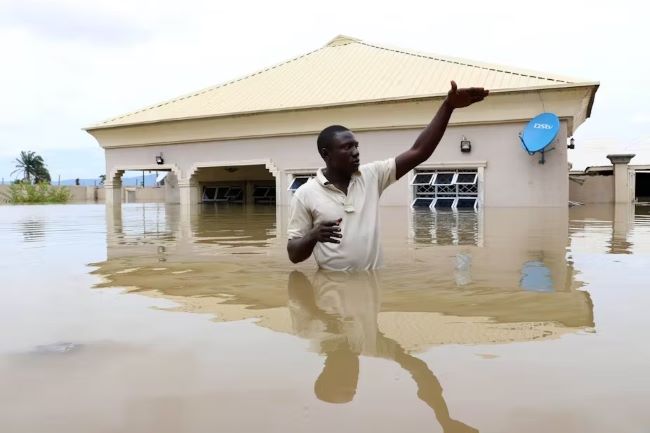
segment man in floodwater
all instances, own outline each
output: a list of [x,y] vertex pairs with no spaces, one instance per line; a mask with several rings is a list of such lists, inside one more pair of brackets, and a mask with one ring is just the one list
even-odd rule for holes
[[453,80],[447,97],[432,120],[419,136],[411,148],[396,157],[360,166],[359,145],[353,133],[343,126],[335,125],[325,128],[319,135],[317,141],[318,151],[325,162],[326,168],[318,170],[316,177],[311,179],[296,191],[291,203],[287,248],[290,260],[294,263],[304,261],[313,253],[320,268],[331,270],[365,270],[380,267],[382,259],[378,225],[379,199],[383,191],[394,182],[429,158],[442,138],[454,109],[466,107],[484,99],[489,93],[482,88],[469,88],[459,89]]

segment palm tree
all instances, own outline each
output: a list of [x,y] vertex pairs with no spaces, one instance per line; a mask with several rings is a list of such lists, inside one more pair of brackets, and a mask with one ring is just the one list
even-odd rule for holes
[[19,172],[23,172],[23,180],[26,180],[31,183],[32,176],[39,178],[43,178],[44,173],[47,172],[43,158],[32,151],[21,151],[20,157],[16,159],[16,169],[11,174]]

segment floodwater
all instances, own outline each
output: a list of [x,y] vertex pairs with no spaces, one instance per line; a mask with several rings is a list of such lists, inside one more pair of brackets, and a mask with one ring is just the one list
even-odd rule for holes
[[477,213],[412,212],[402,208],[382,208],[382,228],[386,267],[376,272],[347,273],[317,272],[312,260],[295,266],[285,256],[286,209],[269,207],[205,206],[182,213],[177,205],[133,204],[108,213],[103,205],[0,206],[0,330],[0,431],[9,433],[178,432],[650,432],[650,323],[647,273],[650,263],[650,208],[629,206],[558,209],[487,209]]

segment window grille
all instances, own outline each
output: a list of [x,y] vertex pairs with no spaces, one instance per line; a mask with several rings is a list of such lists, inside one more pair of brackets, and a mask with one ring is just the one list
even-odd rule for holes
[[416,172],[411,183],[414,195],[414,199],[412,203],[412,207],[427,207],[434,209],[474,210],[478,208],[478,174],[477,170],[469,169],[460,169],[455,171],[445,170],[421,170]]

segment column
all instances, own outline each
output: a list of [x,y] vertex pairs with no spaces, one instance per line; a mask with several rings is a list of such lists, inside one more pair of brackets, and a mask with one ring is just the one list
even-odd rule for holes
[[121,179],[111,181],[107,181],[104,186],[105,194],[105,202],[107,206],[112,207],[118,206],[121,207],[122,201],[122,184]]
[[613,163],[614,179],[614,203],[630,203],[633,199],[634,184],[630,185],[629,176],[629,169],[628,165],[630,161],[636,154],[611,154],[606,156]]
[[199,187],[197,183],[193,180],[187,180],[179,180],[178,186],[180,193],[180,200],[181,208],[191,207],[197,205],[199,202]]

